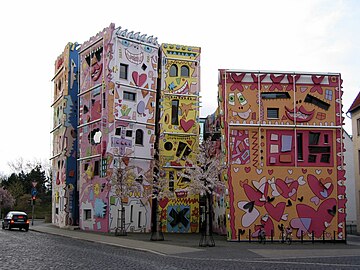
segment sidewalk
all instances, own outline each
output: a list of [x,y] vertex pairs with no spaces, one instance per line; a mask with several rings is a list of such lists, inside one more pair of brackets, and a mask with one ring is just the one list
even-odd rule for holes
[[360,236],[348,235],[348,239],[347,244],[341,243],[324,243],[318,242],[314,243],[303,243],[295,242],[290,245],[282,244],[278,242],[272,243],[268,242],[264,245],[256,242],[231,242],[227,241],[225,236],[214,235],[215,247],[199,247],[200,234],[164,234],[164,241],[150,241],[150,233],[129,233],[125,236],[118,236],[108,233],[97,233],[78,230],[61,229],[50,223],[39,223],[29,228],[34,231],[84,240],[136,250],[149,252],[160,255],[169,256],[175,256],[193,258],[208,258],[222,260],[233,260],[263,258],[291,258],[310,257],[314,256],[319,257],[338,256],[360,256]]

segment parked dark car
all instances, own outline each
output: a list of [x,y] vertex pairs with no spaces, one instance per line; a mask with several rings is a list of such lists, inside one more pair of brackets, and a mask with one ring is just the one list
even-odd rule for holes
[[17,211],[9,211],[5,217],[4,217],[2,225],[2,229],[8,229],[10,230],[14,228],[19,228],[19,230],[23,229],[26,231],[30,230],[29,229],[29,225],[30,221],[28,218],[28,216],[25,212]]

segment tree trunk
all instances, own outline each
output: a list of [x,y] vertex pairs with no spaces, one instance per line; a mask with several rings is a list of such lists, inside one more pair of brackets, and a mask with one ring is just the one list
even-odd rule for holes
[[211,194],[207,193],[206,195],[205,212],[205,230],[203,230],[200,241],[199,246],[204,247],[208,246],[211,247],[215,246],[215,242],[212,235],[212,207]]

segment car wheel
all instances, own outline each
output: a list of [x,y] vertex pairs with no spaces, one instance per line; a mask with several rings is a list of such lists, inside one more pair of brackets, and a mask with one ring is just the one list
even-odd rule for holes
[[28,232],[29,228],[25,228],[25,231]]
[[4,222],[2,225],[2,229],[5,229]]

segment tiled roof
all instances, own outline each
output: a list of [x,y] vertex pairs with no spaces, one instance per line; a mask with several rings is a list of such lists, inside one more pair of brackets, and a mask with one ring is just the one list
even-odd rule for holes
[[360,91],[350,107],[348,111],[348,112],[352,112],[353,111],[359,107],[360,107]]

